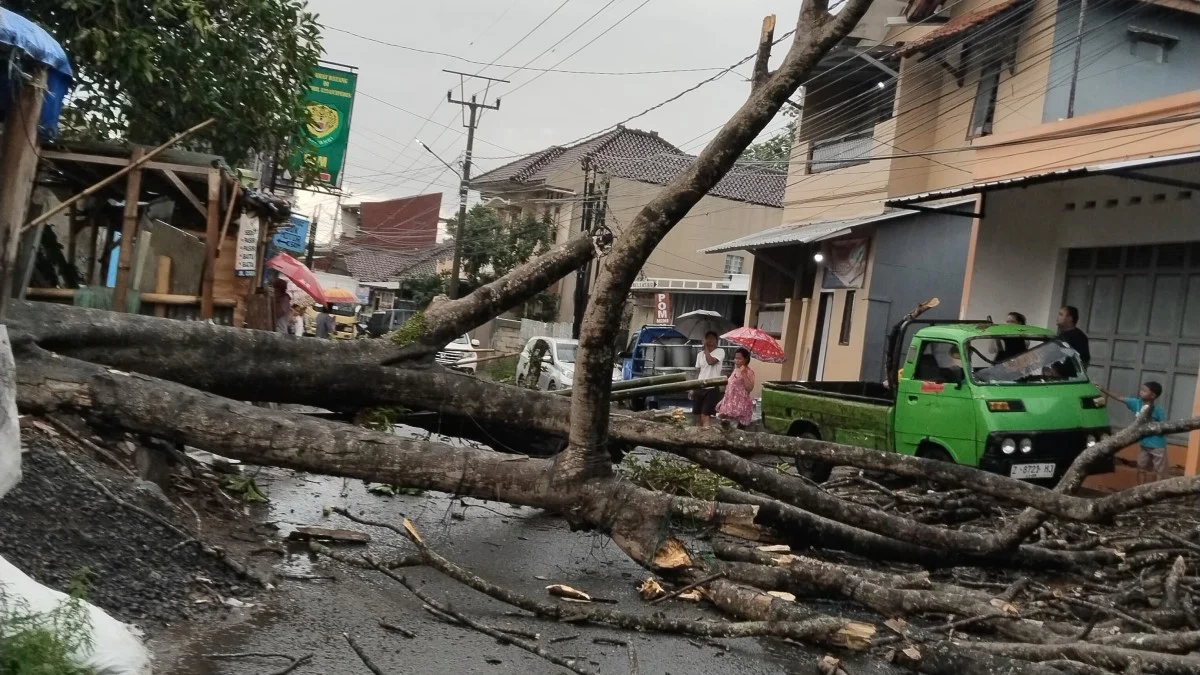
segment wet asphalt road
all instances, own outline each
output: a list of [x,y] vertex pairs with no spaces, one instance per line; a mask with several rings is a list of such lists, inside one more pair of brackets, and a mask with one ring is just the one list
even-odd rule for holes
[[[294,672],[333,675],[360,675],[368,672],[341,635],[350,631],[384,673],[523,675],[557,674],[567,671],[515,647],[503,645],[475,631],[438,622],[421,609],[422,603],[400,585],[375,573],[328,561],[312,561],[306,552],[296,552],[276,567],[291,572],[336,575],[336,581],[282,581],[280,589],[259,597],[264,606],[240,611],[222,628],[199,635],[167,634],[152,645],[160,656],[161,672],[201,675],[261,675],[275,670],[287,662],[254,659],[214,660],[204,654],[242,652],[315,653],[313,661]],[[396,523],[409,516],[433,548],[491,581],[539,598],[548,598],[544,586],[560,582],[618,602],[623,611],[654,611],[637,597],[636,586],[647,574],[604,537],[588,533],[571,533],[561,520],[534,509],[470,500],[465,503],[440,495],[384,497],[366,492],[364,483],[265,468],[257,479],[272,500],[262,519],[277,522],[282,538],[296,525],[313,524],[370,531],[373,540],[368,549],[382,558],[413,549],[393,532],[356,525],[336,515],[321,517],[324,505],[337,505],[368,518]],[[631,672],[625,647],[594,644],[596,636],[632,640],[642,674],[768,675],[817,672],[816,662],[824,653],[773,639],[725,640],[728,651],[669,635],[637,634],[590,626],[569,626],[532,618],[504,616],[510,608],[423,567],[400,571],[424,586],[427,592],[474,618],[499,627],[515,627],[540,633],[542,647],[562,656],[577,656],[596,673],[621,674]],[[667,611],[710,620],[718,615],[686,602],[667,602]],[[846,660],[856,675],[895,672],[884,664]],[[410,640],[378,627],[380,618],[409,629],[418,635]],[[549,639],[579,634],[574,640],[551,644]]]

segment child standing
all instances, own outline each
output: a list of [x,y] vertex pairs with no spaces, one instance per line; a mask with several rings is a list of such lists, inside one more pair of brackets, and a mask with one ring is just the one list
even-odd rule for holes
[[[1147,474],[1153,471],[1154,476],[1153,480],[1161,480],[1169,477],[1165,437],[1160,435],[1143,437],[1140,442],[1140,450],[1137,465],[1137,479],[1139,485],[1144,483]],[[1150,421],[1161,422],[1166,421],[1166,413],[1157,402],[1163,391],[1161,384],[1153,381],[1147,381],[1141,386],[1137,397],[1120,397],[1103,388],[1100,390],[1108,397],[1121,401],[1136,415],[1140,413],[1144,406],[1152,406]]]

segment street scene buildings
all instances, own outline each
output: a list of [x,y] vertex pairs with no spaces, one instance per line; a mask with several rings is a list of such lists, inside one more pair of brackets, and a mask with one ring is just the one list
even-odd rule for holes
[[17,0],[0,8],[0,47],[7,58],[0,112],[0,675],[239,675],[253,673],[925,673],[934,675],[1200,673],[1200,173],[1200,4],[1193,0],[870,0],[727,3],[672,0],[416,5],[369,0],[232,0],[228,2]]

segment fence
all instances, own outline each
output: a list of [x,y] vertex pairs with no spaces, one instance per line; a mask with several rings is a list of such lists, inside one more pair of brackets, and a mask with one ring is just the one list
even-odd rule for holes
[[567,322],[556,322],[550,323],[526,319],[522,319],[520,323],[520,338],[522,346],[534,337],[548,337],[566,339],[572,338],[572,324]]

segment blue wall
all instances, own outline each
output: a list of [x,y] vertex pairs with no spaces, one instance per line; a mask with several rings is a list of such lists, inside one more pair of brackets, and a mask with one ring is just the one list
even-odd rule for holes
[[[971,218],[940,214],[919,213],[914,215],[880,223],[874,241],[876,250],[871,282],[861,375],[862,380],[880,382],[884,376],[884,356],[887,334],[891,327],[923,301],[933,297],[940,298],[940,305],[923,315],[923,319],[957,319],[959,314],[971,228]],[[972,204],[955,207],[960,210],[971,210]],[[831,334],[836,340],[836,326]]]
[[[1083,115],[1200,88],[1200,16],[1147,3],[1122,0],[1089,0],[1085,16],[1083,47],[1076,95],[1075,116]],[[1043,121],[1054,121],[1066,117],[1080,5],[1079,0],[1062,0],[1059,5]],[[1152,44],[1138,43],[1134,54],[1128,31],[1130,25],[1178,37],[1178,42],[1168,51],[1165,64],[1156,62],[1158,48]]]

